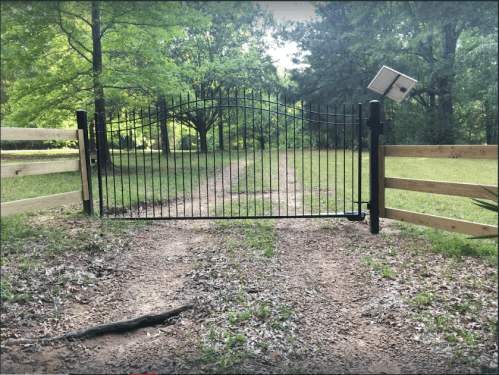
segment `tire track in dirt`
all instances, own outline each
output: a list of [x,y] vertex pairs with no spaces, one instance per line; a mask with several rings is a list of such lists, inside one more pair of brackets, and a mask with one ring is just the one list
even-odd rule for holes
[[369,235],[367,222],[347,222],[344,218],[333,222],[334,233],[316,220],[290,220],[278,224],[280,239],[279,251],[286,268],[292,275],[286,297],[293,299],[295,311],[301,318],[300,340],[313,348],[320,348],[312,355],[303,355],[303,365],[308,371],[334,373],[344,372],[351,373],[460,373],[465,369],[449,365],[449,354],[414,341],[414,333],[403,324],[409,313],[408,305],[403,301],[394,282],[365,276],[358,254],[350,251],[350,234],[360,235],[365,246],[386,246],[383,237]]

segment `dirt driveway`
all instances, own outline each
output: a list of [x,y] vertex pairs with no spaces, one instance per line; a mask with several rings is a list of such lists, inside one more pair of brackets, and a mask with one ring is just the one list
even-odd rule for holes
[[[44,333],[57,334],[106,322],[127,319],[180,306],[193,299],[197,301],[196,307],[159,326],[141,328],[127,333],[110,334],[72,342],[60,342],[47,346],[2,346],[2,373],[78,372],[87,373],[143,373],[236,371],[266,373],[281,373],[286,371],[340,373],[453,373],[476,372],[478,367],[457,361],[445,345],[431,346],[422,344],[420,331],[409,325],[410,306],[401,298],[408,288],[395,280],[367,275],[361,264],[358,251],[351,248],[352,238],[361,239],[366,248],[387,247],[387,237],[394,247],[402,245],[396,237],[373,236],[368,233],[367,223],[351,223],[340,220],[324,222],[318,220],[296,219],[278,221],[275,229],[279,237],[275,253],[270,257],[261,257],[256,253],[253,260],[240,260],[239,268],[232,267],[227,245],[218,231],[208,224],[181,221],[151,224],[134,237],[127,252],[94,261],[101,274],[82,291],[79,302],[64,310],[59,318],[49,320],[38,326],[15,329],[19,337],[40,337]],[[249,306],[256,306],[265,300],[268,313],[262,320],[248,318],[231,326],[229,316]],[[228,337],[218,333],[224,330],[229,331],[236,338],[240,331],[245,340],[236,341],[231,350],[239,354],[232,358],[223,352]],[[211,341],[214,349],[207,353],[205,342]]]
[[[59,308],[56,317],[29,321],[2,316],[1,373],[235,373],[474,373],[497,369],[497,344],[483,339],[473,351],[463,344],[451,346],[447,341],[434,338],[446,332],[428,331],[414,320],[414,314],[424,312],[436,314],[431,302],[417,310],[410,301],[428,279],[433,289],[442,285],[451,293],[457,293],[456,285],[462,281],[442,280],[435,270],[445,268],[452,261],[433,254],[424,254],[425,274],[418,265],[419,258],[407,267],[415,241],[402,238],[381,219],[381,235],[370,235],[368,222],[349,222],[343,219],[282,219],[273,221],[237,222],[180,221],[154,222],[131,234],[130,243],[117,251],[95,255],[86,271],[92,274],[91,281],[71,288],[78,290],[72,302]],[[5,340],[51,336],[99,324],[129,319],[181,306],[195,300],[195,307],[159,325],[72,341],[59,341],[46,345],[32,344],[5,346]],[[366,260],[387,253],[394,273],[375,271]],[[494,271],[482,264],[469,263],[458,272],[462,275]],[[78,266],[78,260],[69,258],[59,272]],[[498,311],[496,302],[486,311]],[[73,221],[74,230],[85,223]],[[456,348],[468,355],[456,356]]]

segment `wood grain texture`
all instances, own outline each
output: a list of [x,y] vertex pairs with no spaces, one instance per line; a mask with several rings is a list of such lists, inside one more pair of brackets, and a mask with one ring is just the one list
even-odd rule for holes
[[379,217],[385,218],[385,146],[379,146],[378,151],[378,159],[379,165],[378,163],[379,179]]
[[483,159],[498,159],[498,145],[437,145],[435,146],[385,146],[385,156],[400,157],[414,157],[437,158],[460,158]]
[[79,160],[71,160],[67,161],[48,162],[28,163],[23,163],[4,165],[1,166],[1,178],[7,178],[24,176],[37,175],[66,172],[80,171],[80,164]]
[[498,227],[466,221],[441,217],[427,214],[418,213],[410,211],[401,210],[385,207],[386,218],[434,228],[461,233],[473,236],[478,236],[489,235],[498,233]]
[[40,197],[21,200],[3,203],[1,205],[1,216],[8,216],[13,214],[60,206],[73,203],[82,202],[82,191],[74,191],[72,192],[64,193]]
[[21,128],[11,128],[3,127],[0,129],[1,133],[1,140],[8,140],[12,141],[19,140],[31,141],[36,140],[78,140],[77,130],[61,129]]
[[83,194],[83,200],[87,202],[90,198],[87,175],[87,168],[85,157],[84,137],[84,133],[82,129],[78,129],[78,136],[79,158],[79,167],[81,171],[82,190]]
[[486,199],[493,199],[493,196],[486,191],[482,186],[496,193],[498,192],[498,187],[493,185],[484,185],[436,181],[400,178],[386,177],[385,180],[385,187],[388,188],[404,190],[437,194]]

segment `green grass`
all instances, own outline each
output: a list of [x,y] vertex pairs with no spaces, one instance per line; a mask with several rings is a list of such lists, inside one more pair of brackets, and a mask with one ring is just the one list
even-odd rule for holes
[[[328,156],[326,150],[297,152],[290,159],[296,159],[298,184],[302,184],[306,194],[300,199],[303,206],[298,208],[297,213],[308,212],[325,212],[328,208],[327,200],[329,197],[329,211],[343,212],[343,182],[346,186],[347,198],[346,211],[351,210],[351,179],[352,171],[351,151],[346,153],[345,168],[343,168],[343,151],[338,151],[335,159],[335,150],[329,150],[329,163],[327,163]],[[402,158],[389,156],[386,160],[385,175],[389,177],[399,177],[417,179],[492,185],[497,185],[498,164],[496,160],[468,159]],[[478,207],[468,198],[390,189],[386,189],[386,206],[394,208],[497,226],[498,214]],[[497,242],[492,240],[466,240],[467,235],[400,222],[396,222],[395,226],[403,230],[402,235],[423,238],[430,242],[432,251],[449,256],[478,256],[497,265]],[[369,153],[362,153],[362,201],[369,201]],[[353,167],[355,182],[357,178],[356,154]],[[328,170],[330,175],[329,184],[323,172]],[[357,191],[354,187],[354,201],[357,197]],[[337,171],[338,179],[334,181],[335,170]],[[320,197],[318,189],[319,185],[322,191]],[[335,197],[339,198],[337,208]],[[347,179],[342,179],[344,171]],[[325,188],[331,190],[326,194]],[[321,172],[319,174],[319,159]],[[310,192],[311,187],[314,191]]]
[[216,205],[210,205],[210,214],[217,216],[266,216],[284,214],[286,213],[286,206],[284,202],[279,203],[270,201],[266,199],[248,199],[241,195],[240,199],[235,199],[231,201],[227,199],[223,201],[218,200]]
[[[184,151],[182,164],[182,151],[161,159],[161,169],[157,151],[153,152],[152,163],[150,149],[144,152],[137,150],[137,160],[134,152],[114,152],[114,163],[125,173],[108,174],[107,191],[104,187],[105,205],[111,208],[125,206],[146,200],[157,200],[178,197],[190,197],[191,185],[194,191],[204,184],[207,171],[210,179],[213,174],[213,170],[229,163],[228,151],[224,151],[223,162],[221,153],[202,155],[194,152]],[[287,152],[289,169],[296,167],[296,185],[304,195],[299,200],[296,214],[351,210],[352,152],[346,150],[345,169],[343,165],[344,151],[324,150]],[[294,214],[295,210],[265,199],[255,199],[254,193],[269,190],[278,188],[277,179],[278,151],[255,153],[256,158],[251,162],[252,152],[248,152],[249,165],[241,174],[239,183],[232,184],[231,191],[241,193],[235,200],[222,202],[218,201],[210,209],[210,214],[218,216],[232,216]],[[386,176],[492,185],[497,185],[497,160],[465,159],[400,158],[388,157],[386,161]],[[387,189],[386,194],[386,206],[401,209],[497,226],[497,214],[477,207],[469,198]],[[467,240],[465,235],[404,223],[396,223],[405,235],[428,239],[434,251],[452,256],[479,256],[497,263],[497,243],[491,240]],[[80,175],[77,171],[67,173],[10,178],[2,180],[1,202],[5,202],[72,191],[81,189]],[[369,153],[362,153],[362,201],[369,201]],[[92,167],[93,194],[95,201],[98,197],[97,171]],[[354,184],[357,177],[357,163],[355,153],[353,162]],[[280,181],[281,199],[284,193],[285,181]],[[343,207],[344,185],[347,193],[347,204]],[[285,161],[286,151],[279,151],[279,158]],[[39,154],[39,161],[54,160]],[[245,160],[245,151],[239,151],[239,159]],[[236,160],[238,153],[232,150],[232,161]],[[268,170],[272,163],[272,173],[260,173]],[[357,200],[357,191],[354,185],[354,200]],[[327,181],[326,170],[331,175]],[[290,196],[288,200],[293,201],[294,196]],[[120,189],[123,181],[123,193]]]
[[[227,245],[229,250],[239,247],[248,250],[259,250],[262,255],[266,257],[271,257],[274,253],[278,238],[278,234],[275,229],[275,220],[250,220],[240,219],[230,221],[218,220],[216,229],[225,234],[224,240]],[[238,238],[232,238],[233,233],[238,233]]]
[[[339,212],[352,211],[352,202],[358,201],[358,152],[354,153],[352,162],[352,152],[340,150],[306,150],[302,151],[298,150],[288,154],[288,164],[292,167],[296,166],[296,174],[297,188],[302,194],[302,209],[310,213]],[[368,178],[369,166],[368,153],[362,153],[362,201],[369,201],[369,182]],[[358,206],[354,205],[353,210],[357,210]]]
[[216,168],[229,165],[229,159],[218,152],[213,156],[213,153],[203,154],[191,152],[178,152],[159,158],[157,153],[151,157],[150,151],[141,152],[137,151],[128,153],[124,152],[120,154],[115,151],[113,160],[115,166],[114,175],[112,170],[108,170],[106,183],[106,175],[103,176],[104,186],[105,205],[112,211],[117,207],[128,207],[138,202],[151,201],[165,201],[176,197],[190,199],[191,195],[195,196],[195,192],[206,188],[206,176],[212,177]]
[[[284,158],[285,154],[283,151],[279,152],[276,150],[265,150],[254,153],[252,151],[248,151],[248,158],[255,159],[252,161],[248,161],[247,167],[243,173],[240,173],[239,179],[240,177],[239,183],[233,184],[231,191],[235,193],[246,193],[251,194],[265,192],[272,190],[277,190],[279,186],[278,175],[278,159]],[[245,160],[245,156],[244,151],[240,151],[241,160]],[[283,189],[282,185],[279,189]],[[237,170],[235,172],[237,175]]]
[[[190,196],[191,188],[195,191],[206,181],[206,174],[212,176],[215,169],[229,164],[229,158],[224,154],[223,162],[221,153],[203,155],[186,151],[173,153],[167,157],[158,158],[158,152],[153,152],[152,161],[150,149],[143,152],[122,152],[120,157],[119,152],[114,151],[113,158],[115,169],[110,168],[103,175],[104,204],[113,210],[115,206],[119,207],[154,199],[157,201],[171,199],[177,197]],[[2,180],[1,202],[6,202],[73,191],[81,189],[81,179],[79,171],[44,175],[17,177]],[[98,188],[97,167],[93,166],[91,171],[94,200],[98,199]],[[32,162],[50,161],[55,159],[41,156]]]
[[[40,221],[41,214],[25,213],[1,218],[2,257],[2,266],[9,266],[8,270],[3,268],[0,289],[0,299],[3,304],[13,302],[24,303],[31,299],[32,295],[25,292],[14,280],[24,279],[22,280],[37,279],[42,281],[48,277],[45,273],[46,268],[55,262],[60,261],[60,255],[70,252],[78,256],[82,255],[89,261],[98,253],[106,252],[127,245],[131,229],[144,226],[147,222],[130,222],[111,220],[97,220],[85,218],[81,212],[71,209],[65,211],[70,215],[66,218],[87,221],[87,225],[83,222],[78,231],[74,231],[72,226],[65,221],[65,217],[57,214],[49,220]],[[66,294],[58,287],[54,287],[51,292],[54,295],[71,296]],[[55,281],[64,282],[70,281],[67,275],[58,275]],[[87,275],[83,280],[83,284],[88,284],[90,280]]]

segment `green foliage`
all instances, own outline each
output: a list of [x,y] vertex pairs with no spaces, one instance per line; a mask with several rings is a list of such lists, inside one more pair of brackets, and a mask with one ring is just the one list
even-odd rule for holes
[[[74,127],[74,114],[76,109],[82,107],[93,113],[92,103],[97,97],[96,87],[102,87],[107,98],[108,112],[124,106],[129,106],[144,98],[144,94],[179,92],[183,83],[176,78],[177,65],[165,56],[166,46],[172,38],[181,34],[183,27],[188,27],[194,23],[201,25],[204,21],[196,10],[182,8],[178,2],[42,2],[1,2],[2,18],[1,33],[2,41],[2,81],[8,83],[2,89],[2,99],[7,101],[2,107],[3,125],[22,127]],[[100,50],[91,29],[97,24],[92,15],[97,10],[100,14]],[[102,68],[93,64],[102,57]]]
[[334,103],[367,102],[378,97],[366,88],[383,64],[418,80],[408,99],[398,105],[384,100],[384,111],[395,119],[393,127],[382,139],[381,143],[411,144],[497,143],[497,24],[498,7],[496,3],[482,2],[469,3],[437,2],[331,2],[324,4],[317,4],[316,11],[319,21],[285,25],[277,34],[289,41],[296,41],[301,51],[295,56],[309,52],[303,59],[310,67],[292,70],[292,79],[296,81],[300,97],[308,101],[320,102],[326,100]]

